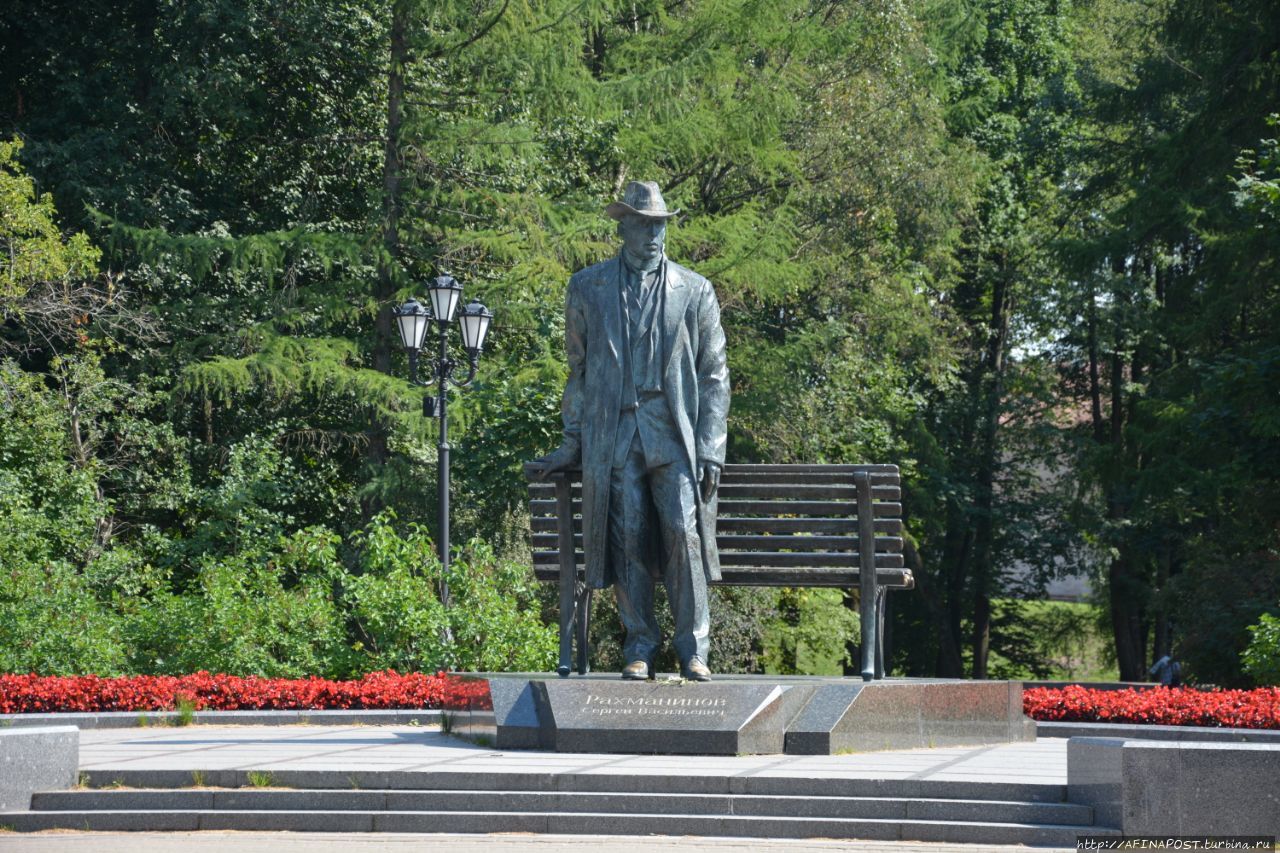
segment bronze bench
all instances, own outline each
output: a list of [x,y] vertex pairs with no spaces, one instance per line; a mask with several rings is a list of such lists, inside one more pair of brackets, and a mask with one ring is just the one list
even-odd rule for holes
[[[899,472],[897,465],[729,464],[724,469],[719,490],[718,542],[723,578],[717,585],[860,588],[861,603],[861,675],[866,680],[884,677],[883,630],[886,591],[914,587],[912,572],[904,567]],[[588,633],[592,592],[583,581],[580,471],[564,471],[530,485],[534,571],[538,579],[560,583],[560,648],[558,674],[568,677],[576,640],[578,673],[588,672]]]

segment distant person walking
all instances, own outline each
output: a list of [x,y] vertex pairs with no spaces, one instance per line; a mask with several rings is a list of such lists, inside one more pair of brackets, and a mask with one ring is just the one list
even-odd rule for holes
[[1155,662],[1149,671],[1163,687],[1177,687],[1182,685],[1180,664],[1169,656],[1165,655]]

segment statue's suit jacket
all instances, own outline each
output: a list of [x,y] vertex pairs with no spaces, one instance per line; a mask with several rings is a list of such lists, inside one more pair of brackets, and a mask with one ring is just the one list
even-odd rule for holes
[[[615,570],[609,563],[607,544],[611,466],[622,401],[624,354],[623,316],[620,257],[581,270],[570,278],[566,303],[566,344],[569,373],[562,403],[564,446],[580,450],[583,472],[583,524],[586,579],[590,587],[603,588],[616,582]],[[667,260],[662,313],[661,359],[664,392],[695,481],[699,461],[723,465],[726,445],[726,421],[730,396],[725,341],[716,294],[708,279]],[[708,580],[721,579],[716,539],[716,497],[704,505],[695,482],[704,571]]]

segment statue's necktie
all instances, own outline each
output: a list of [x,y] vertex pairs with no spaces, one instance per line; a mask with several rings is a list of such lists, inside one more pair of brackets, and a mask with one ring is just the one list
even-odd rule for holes
[[627,278],[627,302],[632,361],[632,378],[637,392],[651,392],[658,389],[654,373],[655,352],[656,290],[661,268],[654,271],[631,271]]

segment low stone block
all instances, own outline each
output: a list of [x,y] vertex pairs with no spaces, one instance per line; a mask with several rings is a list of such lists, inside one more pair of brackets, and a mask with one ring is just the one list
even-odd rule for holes
[[1122,748],[1123,826],[1126,835],[1165,833],[1184,835],[1280,835],[1280,746],[1256,744],[1127,741]]
[[0,812],[22,811],[29,808],[32,794],[37,791],[66,789],[76,785],[79,765],[79,730],[72,726],[49,726],[0,729]]
[[1094,813],[1094,822],[1099,826],[1118,827],[1122,826],[1122,749],[1125,743],[1124,739],[1092,737],[1073,737],[1068,742],[1068,800],[1090,807]]
[[1098,825],[1121,828],[1126,835],[1280,835],[1280,745],[1244,743],[1071,738],[1068,744],[1068,798],[1073,802],[1093,807]]
[[853,696],[848,709],[833,726],[830,736],[830,753],[939,747],[1034,740],[1034,727],[1027,724],[1022,708],[1021,684],[1014,682],[903,679],[878,681],[867,684]]

